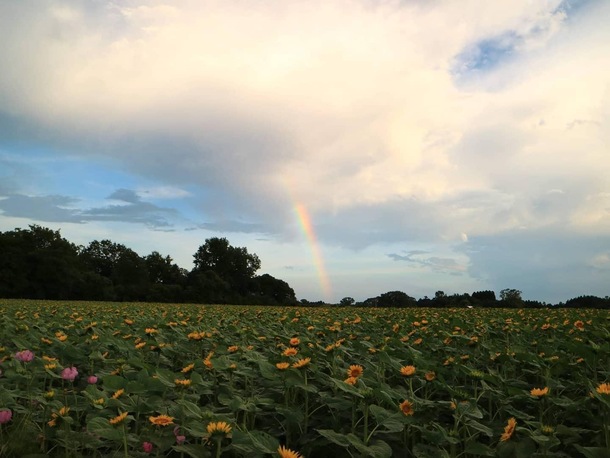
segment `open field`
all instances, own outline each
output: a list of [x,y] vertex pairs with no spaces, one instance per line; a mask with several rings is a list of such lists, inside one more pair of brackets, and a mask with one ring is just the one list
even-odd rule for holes
[[27,301],[0,301],[0,456],[194,456],[252,457],[256,456],[309,457],[428,457],[521,456],[610,457],[610,317],[607,310],[393,309],[201,306],[191,305],[45,302]]

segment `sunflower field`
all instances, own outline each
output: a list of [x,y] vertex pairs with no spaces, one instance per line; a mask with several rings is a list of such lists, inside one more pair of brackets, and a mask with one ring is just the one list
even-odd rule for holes
[[224,306],[15,301],[0,301],[0,457],[285,457],[501,457],[610,457],[610,316],[607,310],[569,309],[391,309]]

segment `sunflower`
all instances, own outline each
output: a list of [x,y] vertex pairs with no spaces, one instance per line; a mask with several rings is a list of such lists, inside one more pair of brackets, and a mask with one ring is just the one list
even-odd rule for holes
[[300,343],[300,339],[297,337],[292,337],[289,342],[291,346],[298,346]]
[[428,382],[432,382],[436,377],[436,373],[433,371],[429,371],[425,373],[425,378]]
[[276,363],[276,367],[280,370],[285,370],[289,368],[290,367],[290,363],[286,362],[278,362],[280,363]]
[[400,372],[403,376],[412,376],[414,373],[415,375],[416,370],[415,366],[411,365],[409,365],[401,367]]
[[304,458],[301,454],[285,447],[286,446],[279,446],[277,450],[277,452],[280,458]]
[[547,395],[549,391],[549,388],[547,387],[543,387],[545,388],[533,388],[530,392],[531,395],[535,397],[540,398]]
[[300,359],[296,362],[292,364],[292,368],[296,368],[296,369],[305,367],[311,362],[311,358],[307,357],[306,358]]
[[112,399],[117,399],[123,394],[125,390],[123,389],[119,389],[112,395]]
[[229,346],[227,350],[231,353],[237,352],[239,350],[239,346],[235,345],[231,345],[233,346]]
[[500,439],[500,441],[504,442],[509,440],[512,436],[514,433],[517,424],[516,419],[513,417],[508,420],[507,424],[504,429],[504,433],[502,435]]
[[228,435],[231,431],[231,427],[228,423],[223,421],[217,422],[210,422],[207,426],[207,431],[210,436],[216,434]]
[[191,385],[191,380],[189,379],[175,379],[175,382],[176,386],[181,387],[185,387],[185,388]]
[[174,418],[166,415],[160,415],[158,416],[151,416],[149,417],[149,421],[153,424],[157,426],[165,426],[173,424],[173,422]]
[[358,378],[356,377],[349,377],[343,381],[345,382],[344,383],[351,385],[355,385],[358,381]]
[[[188,334],[187,337],[190,340],[196,340],[196,341],[200,340],[204,337],[202,333],[194,331]],[[172,324],[171,322],[170,325]],[[176,324],[178,323],[173,323]]]
[[610,395],[610,383],[601,383],[596,389],[597,393],[601,395]]
[[187,373],[193,370],[195,366],[195,364],[193,363],[190,364],[184,367],[181,371],[183,373]]
[[298,352],[299,351],[295,348],[290,347],[285,350],[284,349],[283,355],[286,356],[295,356]]
[[357,378],[362,376],[363,374],[363,367],[360,365],[350,365],[349,370],[348,368],[347,373],[348,377]]
[[402,412],[405,416],[410,416],[414,414],[413,404],[410,401],[406,400],[399,404],[399,407]]
[[124,412],[122,413],[121,413],[117,416],[109,420],[109,423],[112,425],[117,425],[123,422],[126,418],[128,414],[128,412]]
[[214,353],[212,350],[206,357],[203,361],[204,365],[209,369],[213,369],[213,364],[211,360],[211,359],[214,354]]

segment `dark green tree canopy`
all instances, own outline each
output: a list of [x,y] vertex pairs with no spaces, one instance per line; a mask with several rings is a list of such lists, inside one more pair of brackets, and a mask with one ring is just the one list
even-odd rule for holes
[[254,294],[258,296],[257,303],[284,305],[291,305],[296,304],[297,300],[294,290],[285,281],[275,278],[268,274],[263,274],[263,275],[255,277],[252,282],[252,289]]
[[351,297],[343,297],[339,303],[340,306],[353,306],[355,303],[355,299]]
[[249,281],[261,267],[261,262],[256,254],[250,254],[245,247],[233,247],[226,238],[216,238],[207,238],[204,244],[200,246],[194,255],[195,270],[200,272],[211,271],[223,280],[229,283],[231,287],[243,294],[247,290]]
[[416,300],[412,297],[401,291],[390,291],[379,296],[377,303],[377,306],[382,307],[409,307],[416,306],[417,304]]
[[520,307],[523,305],[522,292],[516,289],[507,288],[500,291],[500,296],[501,300],[506,306],[511,307]]

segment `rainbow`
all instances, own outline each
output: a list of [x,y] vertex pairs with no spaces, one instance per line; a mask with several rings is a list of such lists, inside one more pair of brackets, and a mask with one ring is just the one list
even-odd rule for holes
[[324,295],[324,299],[328,301],[331,300],[332,293],[330,281],[325,268],[324,261],[318,241],[308,212],[304,204],[296,203],[294,207],[298,220],[300,226],[310,246],[314,263],[317,270],[321,288]]

